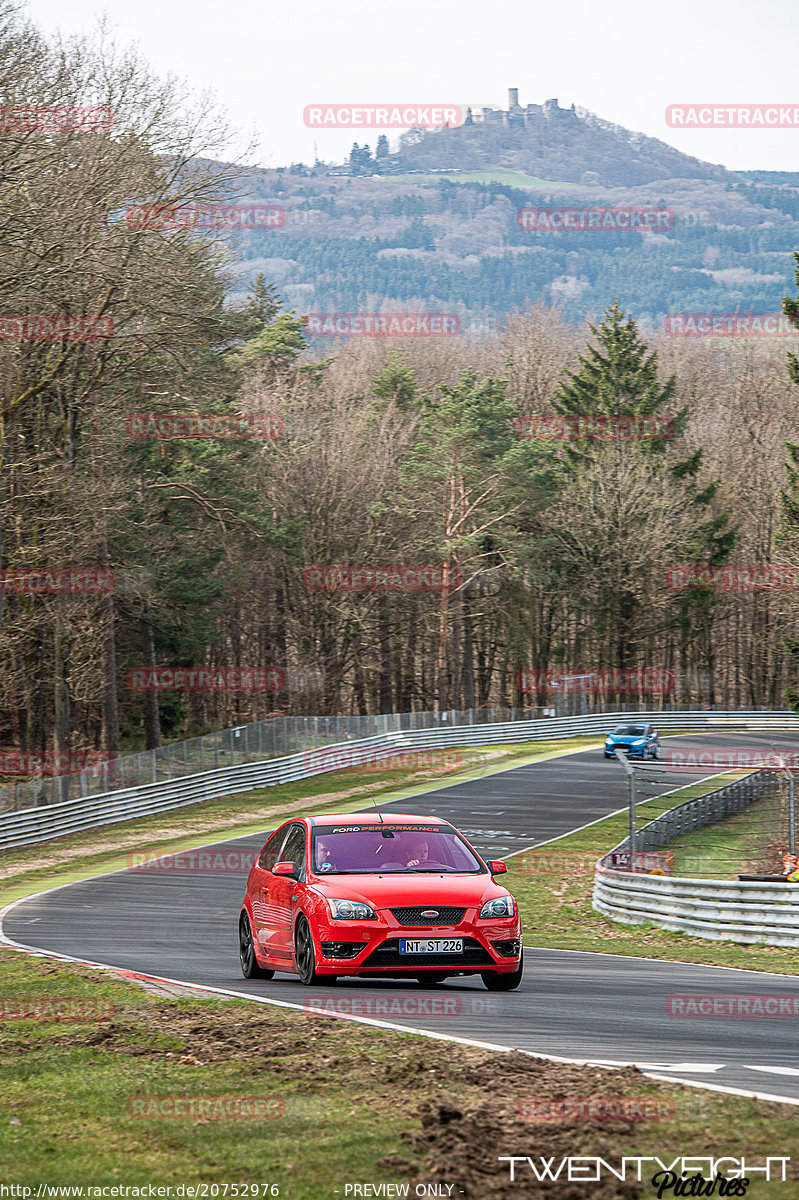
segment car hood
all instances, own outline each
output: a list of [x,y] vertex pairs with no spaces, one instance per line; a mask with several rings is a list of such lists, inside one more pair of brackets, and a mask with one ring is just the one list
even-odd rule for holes
[[363,901],[377,908],[403,907],[421,905],[433,907],[447,905],[473,907],[495,897],[507,894],[507,889],[497,884],[490,875],[444,875],[430,874],[393,876],[362,874],[327,876],[309,881],[315,890],[323,896]]
[[614,735],[610,734],[607,739],[616,744],[624,744],[628,745],[640,740],[644,740],[646,735]]

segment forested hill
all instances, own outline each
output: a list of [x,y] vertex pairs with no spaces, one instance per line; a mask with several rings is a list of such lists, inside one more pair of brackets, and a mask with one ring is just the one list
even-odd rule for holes
[[585,110],[550,106],[547,111],[526,116],[523,122],[506,123],[498,119],[436,131],[416,131],[403,137],[400,152],[386,157],[385,172],[440,169],[480,170],[506,168],[553,180],[578,183],[591,182],[608,186],[634,186],[667,179],[722,180],[735,177],[723,168],[687,155],[662,141],[615,125]]
[[[599,312],[615,297],[649,329],[663,328],[666,315],[685,312],[775,312],[793,283],[793,252],[799,248],[799,176],[785,172],[753,171],[734,173],[683,154],[661,141],[615,126],[580,109],[560,108],[555,100],[521,110],[485,110],[473,125],[404,134],[393,153],[386,136],[370,134],[372,145],[355,143],[346,163],[295,164],[280,170],[248,169],[240,183],[239,197],[275,204],[284,216],[278,226],[230,234],[233,269],[232,297],[241,296],[259,272],[275,282],[288,306],[300,312],[429,311],[458,314],[463,329],[490,327],[510,312],[539,301],[556,306],[572,323]],[[526,206],[577,208],[638,206],[672,213],[664,228],[543,230],[520,227],[519,211]]]

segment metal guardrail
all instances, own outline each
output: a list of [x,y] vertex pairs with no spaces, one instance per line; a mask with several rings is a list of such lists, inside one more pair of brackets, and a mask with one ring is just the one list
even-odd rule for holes
[[[306,778],[411,750],[502,744],[607,733],[623,718],[632,714],[615,712],[579,716],[478,724],[441,724],[436,728],[379,733],[374,736],[315,747],[291,755],[198,772],[184,778],[152,783],[0,814],[0,849],[40,842],[85,829],[126,820],[258,788]],[[635,714],[635,719],[656,722],[660,729],[715,730],[722,728],[756,731],[775,728],[799,730],[799,716],[792,712],[647,712]]]
[[[620,871],[611,866],[612,857],[630,853],[628,837],[599,860],[595,872],[593,907],[617,922],[628,924],[651,923],[661,928],[713,940],[725,940],[745,944],[761,943],[799,947],[799,886],[771,883],[698,879]],[[785,785],[772,772],[763,771],[669,810],[635,833],[635,854],[666,846],[676,838],[725,819]]]
[[[62,776],[38,774],[0,786],[0,813],[24,810],[46,804],[62,803],[74,797],[99,796],[156,782],[173,780],[241,764],[289,756],[309,748],[389,733],[546,719],[581,719],[606,715],[613,720],[637,715],[637,704],[597,704],[593,696],[565,694],[551,707],[486,708],[356,716],[279,716],[248,723],[149,750],[117,757],[111,762],[104,762],[101,756],[81,770]],[[693,716],[698,710],[672,702],[662,712],[664,723],[676,715]]]

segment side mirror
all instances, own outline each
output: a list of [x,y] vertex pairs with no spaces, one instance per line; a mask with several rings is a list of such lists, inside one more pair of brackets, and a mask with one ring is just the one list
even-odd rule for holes
[[291,861],[286,860],[277,862],[272,869],[273,874],[281,876],[287,876],[297,880],[300,873],[299,868]]
[[492,875],[507,873],[507,866],[505,862],[501,860],[489,860],[489,868]]

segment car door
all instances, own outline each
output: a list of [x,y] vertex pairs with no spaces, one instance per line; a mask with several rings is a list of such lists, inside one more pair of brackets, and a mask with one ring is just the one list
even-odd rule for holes
[[291,958],[293,954],[293,917],[305,878],[306,866],[306,830],[304,824],[296,823],[291,825],[277,861],[292,861],[299,874],[299,880],[286,876],[271,875],[268,892],[270,921],[273,922],[274,940],[274,952],[282,958]]
[[253,918],[253,933],[261,952],[270,956],[274,954],[277,942],[277,927],[271,907],[272,903],[271,890],[276,877],[272,873],[272,868],[279,859],[290,828],[288,824],[281,827],[269,838],[260,855],[250,878],[250,900]]

